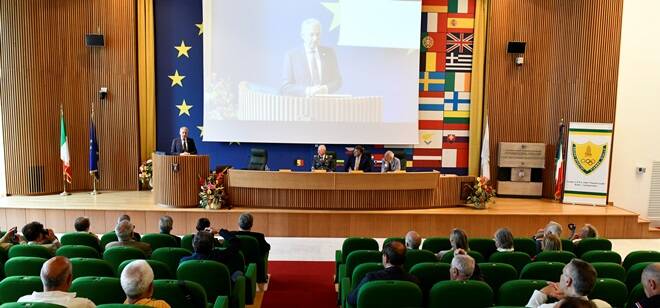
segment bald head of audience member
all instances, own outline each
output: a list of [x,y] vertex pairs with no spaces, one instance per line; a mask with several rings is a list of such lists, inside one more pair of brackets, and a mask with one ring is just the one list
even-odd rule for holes
[[469,280],[472,276],[474,272],[475,268],[475,260],[471,256],[462,254],[456,254],[452,260],[450,270],[450,279],[457,281],[464,281]]
[[41,269],[40,275],[42,282],[44,291],[57,291],[68,292],[70,286],[73,278],[72,273],[72,267],[70,261],[65,257],[61,256],[57,256],[50,259],[44,263]]
[[418,250],[421,244],[422,240],[421,236],[415,231],[410,231],[406,234],[405,239],[405,244],[407,249],[409,249]]
[[122,221],[118,222],[115,228],[115,232],[118,239],[123,242],[124,241],[128,241],[132,240],[133,233],[134,227],[132,223],[130,221],[126,220],[120,220]]
[[657,263],[652,263],[647,266],[643,271],[641,277],[641,282],[643,286],[645,294],[649,298],[660,294],[660,262],[655,262]]
[[382,262],[384,267],[387,268],[394,266],[401,266],[405,263],[406,253],[406,248],[402,242],[396,241],[391,241],[383,247],[382,256]]
[[129,302],[133,303],[143,298],[151,298],[153,294],[153,283],[154,275],[153,271],[149,265],[145,260],[135,260],[127,265],[123,270],[120,277],[120,282]]

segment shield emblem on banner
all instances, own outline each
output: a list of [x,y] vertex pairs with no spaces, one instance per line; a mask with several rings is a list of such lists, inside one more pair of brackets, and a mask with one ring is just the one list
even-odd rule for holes
[[580,171],[587,175],[596,170],[600,166],[604,159],[607,151],[607,144],[599,145],[593,143],[590,141],[588,142],[579,144],[577,143],[572,143],[573,160],[576,165]]

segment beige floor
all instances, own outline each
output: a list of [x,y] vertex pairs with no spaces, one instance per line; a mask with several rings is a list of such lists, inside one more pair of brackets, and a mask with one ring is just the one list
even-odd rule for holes
[[[276,237],[271,237],[266,239],[271,245],[271,250],[269,256],[269,260],[276,261],[334,261],[335,250],[341,249],[343,238],[308,238]],[[624,259],[629,252],[637,250],[660,250],[660,239],[612,239],[613,250],[620,254]],[[378,241],[381,246],[384,239],[380,238]]]

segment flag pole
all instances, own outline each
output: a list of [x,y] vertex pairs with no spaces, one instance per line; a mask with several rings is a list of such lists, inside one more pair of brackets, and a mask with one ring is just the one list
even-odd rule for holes
[[[62,177],[63,175],[63,191],[61,194],[60,192],[60,196],[66,196],[71,194],[66,190],[66,173],[65,175],[63,171]],[[61,118],[63,115],[63,106],[61,103],[60,106]]]

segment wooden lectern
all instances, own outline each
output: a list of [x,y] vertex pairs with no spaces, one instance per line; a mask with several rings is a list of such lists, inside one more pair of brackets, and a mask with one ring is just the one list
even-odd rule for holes
[[153,176],[155,199],[156,203],[167,207],[184,208],[199,207],[199,178],[206,178],[209,173],[209,157],[206,155],[192,155],[186,156],[155,154],[152,154],[153,164]]

